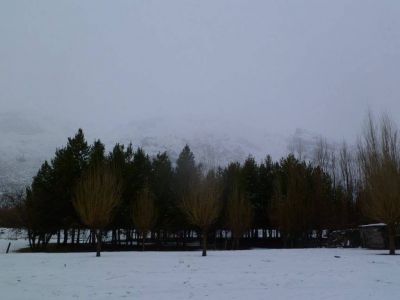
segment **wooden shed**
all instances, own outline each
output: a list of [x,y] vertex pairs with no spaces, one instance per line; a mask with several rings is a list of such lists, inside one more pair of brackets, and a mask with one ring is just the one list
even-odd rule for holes
[[375,224],[371,224],[363,225],[359,226],[360,230],[361,239],[361,243],[362,247],[366,248],[377,249],[383,249],[387,248],[387,243],[386,224],[384,223],[377,223]]

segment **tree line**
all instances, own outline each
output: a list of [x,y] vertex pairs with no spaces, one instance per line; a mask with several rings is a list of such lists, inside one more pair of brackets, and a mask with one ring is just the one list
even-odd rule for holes
[[397,138],[397,129],[386,116],[377,124],[371,116],[355,152],[344,143],[338,151],[333,151],[323,139],[319,139],[312,158],[306,161],[293,153],[275,162],[269,155],[259,164],[251,155],[243,163],[231,162],[226,166],[206,171],[196,160],[188,145],[184,147],[174,163],[165,151],[151,157],[141,148],[133,149],[132,145],[116,144],[108,154],[104,145],[99,139],[89,146],[81,129],[62,148],[58,148],[53,159],[43,163],[29,188],[19,209],[22,226],[26,227],[32,249],[46,247],[52,237],[56,236],[58,244],[78,241],[82,230],[91,229],[93,242],[97,240],[97,252],[100,256],[102,237],[107,233],[111,234],[111,243],[120,244],[119,234],[122,229],[127,240],[140,239],[144,250],[146,236],[161,242],[172,235],[179,236],[182,243],[193,237],[193,231],[201,240],[205,256],[208,241],[216,236],[217,231],[229,232],[230,248],[237,249],[243,236],[257,237],[259,230],[275,229],[285,247],[305,246],[309,240],[321,243],[323,234],[326,230],[353,228],[363,223],[376,220],[387,223],[390,235],[390,251],[394,254],[395,244],[394,237],[400,218],[400,155]]

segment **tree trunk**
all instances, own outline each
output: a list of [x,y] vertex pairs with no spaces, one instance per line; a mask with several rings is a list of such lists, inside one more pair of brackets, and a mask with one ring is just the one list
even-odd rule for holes
[[97,244],[96,253],[96,257],[100,257],[101,256],[100,252],[101,252],[102,234],[101,230],[98,230],[97,233]]
[[68,229],[64,229],[64,238],[63,243],[66,244],[67,244],[68,240]]
[[71,234],[71,244],[73,245],[75,241],[75,229],[72,229]]
[[80,228],[78,228],[77,233],[76,245],[77,244],[81,243],[80,242]]
[[28,228],[28,239],[30,248],[33,249],[32,238],[30,230]]
[[45,248],[47,246],[50,241],[51,237],[52,239],[53,234],[48,234],[47,238],[46,236],[45,244]]
[[202,245],[203,249],[202,252],[202,256],[207,256],[207,234],[204,230],[203,232],[203,236],[202,234],[203,240]]
[[389,247],[389,254],[391,255],[395,255],[395,248],[396,250],[395,239],[396,234],[395,225],[393,224],[388,224],[388,229]]
[[112,244],[115,245],[116,245],[116,237],[117,233],[116,235],[116,229],[112,229]]
[[145,249],[145,234],[143,231],[142,236],[142,251],[146,250]]

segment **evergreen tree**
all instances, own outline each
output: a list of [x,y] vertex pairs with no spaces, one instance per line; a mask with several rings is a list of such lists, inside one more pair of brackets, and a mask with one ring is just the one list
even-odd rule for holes
[[[115,171],[117,177],[120,181],[121,189],[121,200],[116,210],[116,216],[111,226],[115,228],[129,228],[131,225],[131,204],[132,200],[135,196],[134,184],[133,165],[133,156],[132,152],[131,145],[128,146],[127,150],[125,150],[125,146],[117,143],[109,154],[107,158],[108,164],[112,166]],[[114,239],[115,237],[115,231],[114,233]]]
[[176,164],[175,175],[175,188],[179,198],[180,198],[187,193],[189,188],[193,183],[197,182],[200,176],[200,168],[196,165],[195,158],[193,153],[190,149],[188,145],[185,145],[178,157]]
[[59,203],[57,205],[62,213],[60,217],[64,231],[64,242],[66,242],[67,234],[66,235],[67,230],[73,226],[76,226],[80,223],[72,204],[73,191],[78,181],[86,167],[87,167],[90,149],[85,139],[82,129],[79,129],[76,135],[72,138],[68,138],[68,142],[66,147],[57,150],[55,157],[52,161],[54,180],[53,184],[54,190],[54,194],[57,198]]
[[88,164],[89,166],[93,166],[98,165],[104,163],[106,159],[105,154],[105,147],[103,143],[99,140],[96,140],[90,148],[89,159]]
[[26,199],[23,212],[23,218],[27,228],[29,241],[31,248],[35,248],[39,246],[46,246],[52,234],[54,234],[60,226],[60,215],[63,213],[57,204],[53,188],[54,188],[53,168],[51,167],[46,160],[42,165],[37,174],[33,179],[31,187],[26,190]]
[[264,206],[265,201],[262,199],[260,191],[259,168],[253,156],[249,156],[245,161],[242,168],[241,175],[242,179],[243,189],[245,196],[250,202],[255,212],[254,219],[254,225],[258,228],[262,228],[265,223],[266,215],[266,209]]
[[295,246],[297,241],[301,240],[303,234],[307,231],[308,227],[309,198],[307,192],[308,185],[307,182],[307,168],[304,162],[300,162],[292,155],[290,155],[286,158],[281,160],[275,188],[273,208],[271,216],[283,235],[283,237],[286,245],[288,242],[291,246]]
[[259,226],[264,227],[271,227],[272,224],[268,212],[271,207],[274,190],[274,185],[276,174],[277,169],[280,168],[278,164],[273,162],[271,157],[268,155],[264,162],[260,165],[259,170],[259,186],[260,198],[259,209],[255,211],[257,211],[257,217]]
[[174,204],[173,191],[173,171],[171,162],[166,152],[160,153],[153,159],[152,164],[151,189],[154,193],[156,205],[159,211],[158,228],[171,229],[171,223],[173,223],[173,219],[174,213],[173,209]]
[[142,148],[139,148],[134,152],[133,157],[133,175],[132,182],[135,192],[137,192],[143,189],[148,184],[150,180],[151,170],[151,161],[149,157],[144,151]]
[[191,192],[191,188],[196,185],[199,181],[201,176],[201,172],[200,167],[196,164],[194,155],[187,144],[185,146],[178,157],[174,174],[174,185],[175,197],[176,201],[172,209],[173,209],[174,213],[173,218],[173,223],[175,223],[171,225],[177,229],[185,229],[188,224],[185,218],[182,214],[179,208],[181,204],[182,199]]

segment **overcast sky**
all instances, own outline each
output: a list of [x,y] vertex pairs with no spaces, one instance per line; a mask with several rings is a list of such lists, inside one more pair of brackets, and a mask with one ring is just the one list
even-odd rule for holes
[[146,120],[175,124],[176,120],[199,120],[218,130],[224,127],[233,134],[241,128],[251,128],[271,134],[290,135],[300,128],[338,140],[345,138],[351,141],[359,133],[368,108],[377,112],[386,111],[400,124],[400,1],[388,1],[349,0],[343,1],[226,0],[138,1],[31,1],[1,0],[0,5],[0,88],[1,118],[17,114],[36,116],[42,120],[52,120],[97,133]]

